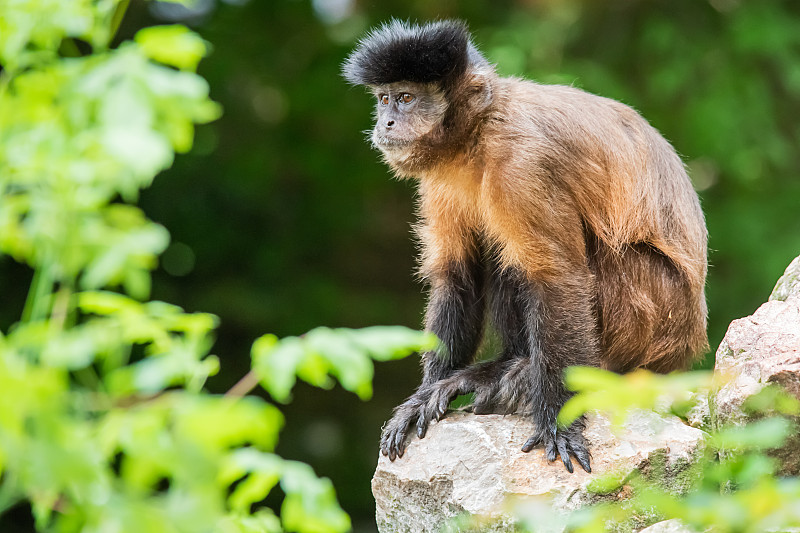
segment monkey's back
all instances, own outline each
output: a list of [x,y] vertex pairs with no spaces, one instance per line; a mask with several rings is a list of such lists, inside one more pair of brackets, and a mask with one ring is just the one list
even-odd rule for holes
[[687,366],[696,355],[707,348],[704,287],[707,264],[707,234],[700,204],[681,159],[669,143],[633,109],[621,103],[570,87],[539,84],[511,78],[499,79],[496,103],[499,116],[512,117],[492,123],[486,134],[497,137],[497,145],[513,145],[518,147],[503,165],[540,169],[530,180],[548,180],[547,186],[563,191],[583,227],[587,262],[595,277],[604,366],[621,371],[643,366],[662,372]]

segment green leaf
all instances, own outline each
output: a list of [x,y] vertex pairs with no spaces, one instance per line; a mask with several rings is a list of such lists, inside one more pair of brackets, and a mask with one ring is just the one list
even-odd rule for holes
[[253,368],[265,389],[279,402],[287,402],[297,377],[317,387],[328,388],[333,385],[329,375],[336,377],[345,389],[355,393],[364,401],[372,396],[371,382],[374,371],[372,359],[387,360],[406,356],[416,351],[434,348],[438,342],[435,336],[401,327],[380,327],[357,330],[321,328],[310,331],[302,337],[290,337],[279,341],[273,336],[263,336],[255,342],[252,349]]
[[783,388],[776,384],[771,384],[761,389],[757,394],[747,397],[742,407],[748,414],[752,414],[776,412],[781,414],[792,415],[800,414],[800,400],[785,391]]
[[370,357],[378,361],[393,360],[403,358],[413,353],[434,350],[440,342],[435,335],[429,332],[422,332],[399,326],[375,326],[356,330],[349,330],[352,341],[369,353]]
[[246,475],[244,480],[239,483],[229,497],[230,506],[234,510],[240,512],[246,512],[252,504],[264,499],[278,482],[282,475],[285,462],[277,455],[259,452],[253,449],[243,449],[232,452],[228,457],[226,464],[221,475],[221,480],[226,485]]
[[594,476],[586,487],[588,491],[598,494],[609,494],[621,488],[626,482],[630,473],[622,470],[617,471],[610,471]]
[[713,446],[723,449],[746,449],[761,450],[780,447],[796,426],[790,421],[780,417],[773,417],[752,422],[746,425],[730,427],[721,431],[712,437]]
[[274,335],[264,335],[255,341],[252,348],[253,369],[259,377],[261,383],[277,402],[285,403],[289,401],[291,389],[295,385],[297,370],[306,355],[300,339],[293,337],[285,338],[279,342]]
[[272,451],[276,445],[279,432],[283,425],[284,417],[277,408],[256,397],[233,398],[196,396],[187,398],[176,407],[176,415],[174,426],[176,434],[211,450],[220,450],[245,445],[253,445],[262,450]]
[[333,330],[326,328],[318,328],[309,332],[304,339],[309,349],[321,359],[327,362],[331,373],[336,376],[343,387],[347,390],[356,393],[362,401],[369,399],[372,394],[371,384],[374,373],[373,364],[367,352],[352,342],[352,336],[345,330]]
[[206,54],[208,45],[204,40],[184,26],[180,25],[170,25],[166,26],[155,26],[139,30],[133,38],[147,56],[156,61],[185,70],[195,71],[199,62]]
[[351,525],[349,517],[340,507],[336,499],[333,486],[329,479],[316,477],[311,467],[306,464],[294,461],[285,461],[281,481],[281,487],[286,495],[281,508],[281,519],[286,530],[304,533],[332,533],[349,531]]
[[260,509],[251,514],[244,513],[240,514],[232,514],[224,518],[220,526],[222,533],[283,533],[280,520],[271,509]]

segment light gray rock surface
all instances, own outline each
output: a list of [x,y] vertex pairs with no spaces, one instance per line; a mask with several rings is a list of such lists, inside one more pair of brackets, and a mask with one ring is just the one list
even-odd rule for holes
[[794,260],[776,286],[770,300],[758,308],[753,315],[733,321],[717,351],[715,371],[726,384],[720,388],[712,402],[712,418],[715,425],[743,421],[745,417],[740,408],[747,397],[757,393],[768,383],[779,383],[789,392],[800,398],[800,283],[797,278],[800,273],[800,258]]
[[672,519],[659,522],[639,531],[639,533],[693,533],[693,530],[689,528],[678,519]]
[[[440,422],[432,425],[425,440],[411,439],[404,457],[392,462],[381,455],[372,483],[379,532],[434,532],[451,517],[466,513],[487,518],[479,531],[509,531],[510,518],[505,504],[516,497],[529,501],[533,497],[538,509],[566,512],[602,500],[627,498],[632,493],[627,485],[606,494],[598,493],[594,482],[607,473],[622,481],[636,469],[671,492],[685,492],[692,478],[691,464],[702,455],[704,432],[681,422],[678,418],[662,417],[650,412],[636,412],[621,431],[613,432],[609,420],[597,415],[589,416],[586,435],[593,456],[591,476],[576,466],[576,472],[570,475],[560,462],[548,463],[541,448],[526,454],[519,449],[535,428],[529,420],[516,416],[487,415],[479,416],[463,412],[451,412]],[[800,399],[800,257],[794,260],[780,279],[767,302],[752,315],[732,322],[717,352],[715,371],[725,383],[689,415],[690,425],[705,428],[746,422],[741,404],[769,383],[778,383]],[[795,436],[775,456],[782,462],[782,474],[800,474],[800,436]],[[669,519],[642,530],[647,533],[689,533],[689,529],[679,521]]]
[[778,281],[771,294],[769,300],[771,301],[776,300],[785,301],[792,297],[800,297],[800,256],[797,256],[787,268],[783,275]]
[[[716,354],[715,371],[723,384],[710,399],[711,422],[713,427],[720,428],[727,424],[743,424],[748,418],[741,408],[746,399],[762,390],[767,385],[773,383],[780,385],[788,392],[800,399],[800,258],[796,258],[789,266],[778,282],[768,302],[759,307],[753,315],[732,322]],[[784,446],[773,454],[781,460],[781,474],[800,475],[800,437],[796,436],[787,440]]]
[[679,492],[688,488],[689,478],[688,467],[702,448],[704,433],[683,423],[676,417],[661,417],[651,412],[633,413],[623,430],[614,434],[610,421],[600,416],[590,415],[585,435],[591,447],[593,475],[578,469],[570,475],[559,461],[548,463],[541,448],[526,454],[519,449],[535,428],[531,421],[518,416],[484,415],[479,416],[463,412],[451,412],[441,421],[432,425],[425,439],[412,438],[404,456],[392,462],[381,455],[372,483],[378,528],[381,533],[434,531],[449,518],[464,513],[489,517],[495,522],[496,531],[503,531],[508,522],[503,506],[508,497],[549,497],[554,509],[567,511],[601,500],[627,497],[626,487],[604,495],[591,491],[590,482],[605,473],[612,473],[622,479],[637,468],[669,490]]

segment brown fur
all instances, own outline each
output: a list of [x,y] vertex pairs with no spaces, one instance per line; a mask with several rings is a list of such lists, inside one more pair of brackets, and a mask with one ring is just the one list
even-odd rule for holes
[[[459,109],[459,119],[447,130],[439,128],[421,139],[412,164],[394,167],[400,176],[413,175],[419,179],[421,223],[417,229],[422,245],[422,273],[434,281],[439,270],[462,258],[474,244],[471,235],[482,234],[496,251],[502,266],[519,268],[531,278],[553,284],[580,272],[596,279],[603,366],[623,372],[641,366],[664,372],[687,367],[696,355],[706,349],[704,283],[706,272],[706,234],[702,213],[683,164],[668,143],[632,109],[620,103],[567,87],[542,85],[523,80],[482,75],[479,81],[490,88],[495,100],[489,108],[471,109],[469,97],[450,105]],[[454,150],[452,139],[462,139],[461,150]],[[475,78],[464,82],[469,87],[479,83]]]

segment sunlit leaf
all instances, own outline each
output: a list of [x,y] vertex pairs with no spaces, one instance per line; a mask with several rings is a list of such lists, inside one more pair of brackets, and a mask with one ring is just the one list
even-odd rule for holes
[[195,71],[199,62],[206,53],[207,45],[204,40],[184,26],[180,25],[171,25],[167,26],[156,26],[139,30],[134,38],[147,56],[159,62],[185,70]]
[[383,361],[403,358],[415,352],[423,352],[435,349],[440,342],[433,333],[417,331],[398,326],[374,326],[350,331],[350,337],[354,342],[368,352],[373,359]]

